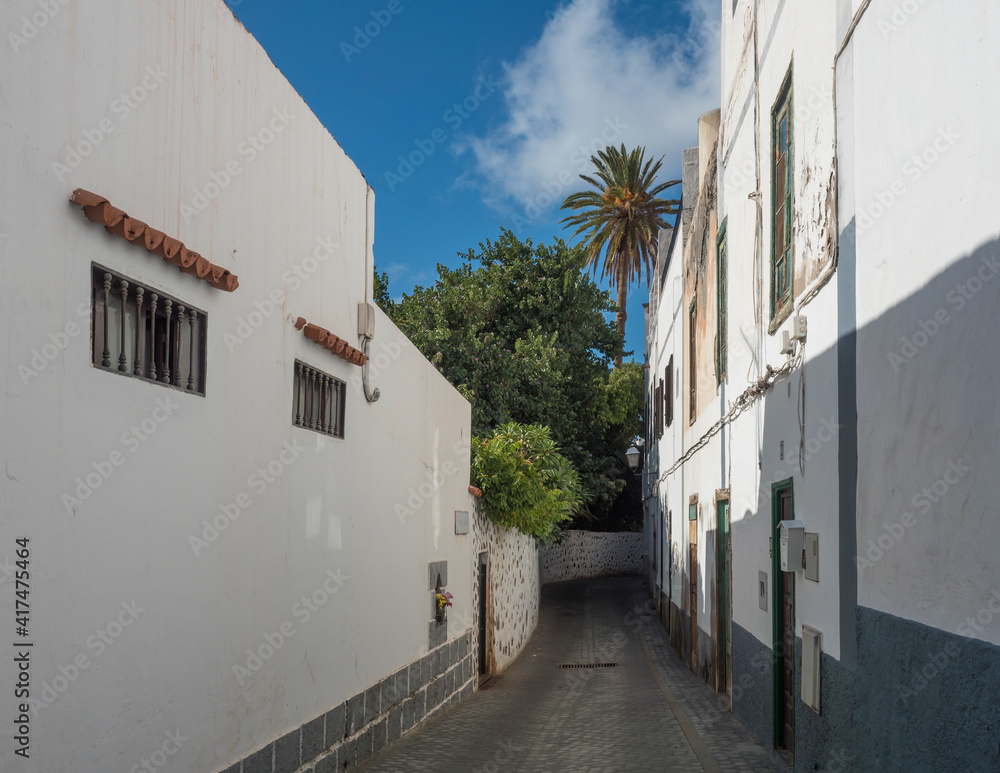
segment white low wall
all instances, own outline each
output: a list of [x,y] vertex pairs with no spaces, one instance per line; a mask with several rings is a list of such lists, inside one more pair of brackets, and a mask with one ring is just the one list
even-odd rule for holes
[[[475,548],[474,559],[483,552],[487,552],[488,572],[488,595],[487,606],[492,612],[487,619],[488,630],[487,665],[489,673],[498,674],[505,670],[521,651],[535,629],[538,619],[540,594],[539,553],[535,539],[514,530],[505,529],[491,522],[482,512],[477,501],[472,515]],[[474,565],[473,585],[475,598],[479,597],[478,561]],[[477,616],[472,640],[478,651],[479,625]]]
[[643,532],[604,533],[581,531],[566,531],[559,543],[542,548],[539,552],[541,583],[611,575],[642,574]]

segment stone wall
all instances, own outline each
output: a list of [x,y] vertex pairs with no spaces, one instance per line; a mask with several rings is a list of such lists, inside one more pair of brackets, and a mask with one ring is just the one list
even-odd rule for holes
[[477,499],[472,516],[474,542],[473,581],[476,616],[472,631],[474,652],[478,653],[479,556],[485,552],[488,567],[487,622],[487,674],[499,674],[515,659],[534,631],[538,620],[540,589],[538,550],[535,539],[514,530],[507,530],[491,522],[482,512]]
[[611,575],[641,574],[643,569],[643,533],[637,532],[605,533],[581,531],[566,531],[559,543],[540,549],[540,574],[542,583]]

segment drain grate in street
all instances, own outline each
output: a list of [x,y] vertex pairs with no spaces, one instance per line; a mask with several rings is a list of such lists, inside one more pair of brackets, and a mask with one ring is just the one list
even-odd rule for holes
[[562,669],[585,668],[612,668],[617,667],[618,663],[585,663],[581,664],[562,664],[558,667]]

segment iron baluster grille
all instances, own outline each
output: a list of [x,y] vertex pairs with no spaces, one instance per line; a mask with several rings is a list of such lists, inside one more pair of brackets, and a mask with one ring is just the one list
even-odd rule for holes
[[93,264],[92,271],[92,364],[102,370],[204,396],[205,392],[207,315],[164,294],[108,269]]
[[300,361],[295,361],[293,400],[293,425],[316,431],[332,437],[344,438],[345,382],[311,367]]

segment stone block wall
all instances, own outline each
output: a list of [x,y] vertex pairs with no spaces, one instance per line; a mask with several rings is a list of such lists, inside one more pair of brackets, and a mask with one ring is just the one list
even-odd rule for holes
[[488,568],[487,673],[499,674],[516,658],[534,631],[538,620],[540,593],[540,581],[537,543],[534,538],[496,525],[483,514],[477,500],[474,504],[473,520],[474,552],[474,589],[476,617],[473,627],[473,646],[478,654],[478,615],[479,581],[478,558],[480,553],[487,552]]
[[542,583],[611,575],[643,574],[643,534],[639,532],[627,532],[609,533],[578,531],[568,531],[563,533],[561,540],[556,544],[544,547],[540,551],[540,574]]
[[407,665],[326,712],[225,769],[224,773],[331,773],[358,766],[417,726],[473,693],[477,668],[471,630]]

